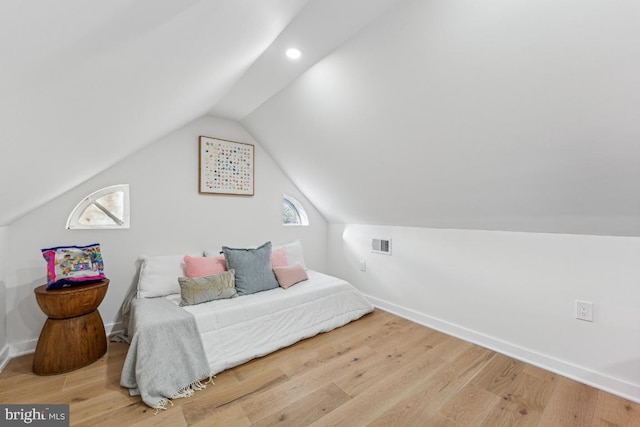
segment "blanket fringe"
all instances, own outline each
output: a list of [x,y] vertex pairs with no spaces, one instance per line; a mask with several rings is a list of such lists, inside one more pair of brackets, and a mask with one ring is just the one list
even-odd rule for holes
[[208,380],[204,383],[200,380],[195,381],[192,383],[181,389],[169,398],[165,398],[161,399],[155,407],[155,411],[154,415],[157,415],[160,410],[166,410],[167,403],[169,403],[173,406],[172,399],[185,398],[193,396],[196,391],[200,391],[207,388],[207,384],[215,385],[214,381],[215,375],[208,375]]
[[170,403],[172,407],[174,405],[172,401],[166,398],[162,398],[158,403],[157,406],[154,407],[155,410],[154,415],[157,415],[160,410],[164,410],[168,409],[166,407],[167,403]]

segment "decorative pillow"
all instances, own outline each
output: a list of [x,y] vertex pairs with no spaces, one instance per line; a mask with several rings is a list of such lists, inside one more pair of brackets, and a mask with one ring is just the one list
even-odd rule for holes
[[[300,239],[289,244],[278,246],[273,248],[273,252],[277,254],[276,259],[277,262],[272,265],[275,267],[285,265],[292,265],[298,263],[306,270],[307,269],[303,254],[302,245]],[[286,264],[282,264],[281,257],[283,252],[286,260]]]
[[202,277],[193,278],[185,277],[178,278],[179,285],[181,290],[181,297],[180,306],[193,305],[220,299],[234,298],[238,296],[236,291],[233,270],[229,270],[218,274]]
[[215,257],[194,257],[189,255],[185,255],[184,260],[185,263],[186,277],[193,278],[209,276],[227,271],[227,268],[224,255],[220,255]]
[[271,264],[271,242],[267,242],[260,247],[253,249],[231,248],[224,246],[222,248],[228,268],[235,270],[235,282],[238,295],[246,295],[266,290],[277,288],[279,285],[274,275]]
[[308,280],[307,274],[303,267],[298,263],[289,266],[275,267],[274,266],[273,270],[278,282],[281,287],[286,289],[295,284],[303,281]]
[[137,297],[142,298],[157,297],[180,293],[180,287],[176,278],[186,276],[184,269],[184,254],[179,255],[155,256],[145,256],[141,257],[142,263],[139,276]]
[[287,250],[285,246],[281,246],[272,249],[271,257],[271,261],[272,267],[280,267],[288,265],[287,258]]
[[64,246],[42,249],[42,254],[47,263],[47,284],[46,289],[54,289],[81,284],[85,282],[105,279],[103,261],[99,243],[83,246]]

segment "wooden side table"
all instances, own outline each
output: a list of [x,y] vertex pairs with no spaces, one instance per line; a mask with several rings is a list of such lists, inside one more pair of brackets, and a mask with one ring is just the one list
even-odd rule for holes
[[48,317],[40,334],[33,361],[33,373],[40,375],[54,375],[74,370],[90,364],[97,360],[105,354],[107,349],[107,340],[103,322],[97,309],[106,294],[109,282],[108,278],[88,284],[53,290],[46,290],[46,285],[39,286],[34,290],[37,302],[41,309]]

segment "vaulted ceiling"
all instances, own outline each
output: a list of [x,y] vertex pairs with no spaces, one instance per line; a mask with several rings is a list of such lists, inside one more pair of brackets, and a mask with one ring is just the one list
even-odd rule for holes
[[[392,4],[395,0],[114,0],[104,2],[80,0],[0,1],[0,225],[6,225],[25,213],[64,192],[144,146],[216,108],[216,114],[238,119],[259,105],[316,61],[329,53]],[[307,53],[306,58],[294,67],[281,54],[274,56],[274,48],[288,42],[300,45]]]
[[[640,64],[640,5],[635,1],[549,0],[115,0],[106,2],[32,0],[0,3],[0,225],[4,225],[146,145],[205,113],[240,120],[329,221],[414,226],[640,236]],[[281,55],[288,46],[300,47],[304,56],[294,64]]]

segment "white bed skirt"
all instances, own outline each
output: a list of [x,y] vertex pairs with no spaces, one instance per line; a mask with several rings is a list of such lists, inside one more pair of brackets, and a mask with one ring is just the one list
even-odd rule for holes
[[[309,270],[309,280],[297,284],[287,289],[279,288],[230,299],[213,301],[183,308],[194,314],[212,374],[215,374],[255,358],[265,355],[309,337],[335,329],[357,319],[373,310],[373,305],[351,284],[341,279]],[[180,299],[179,294],[165,297],[177,305]]]

